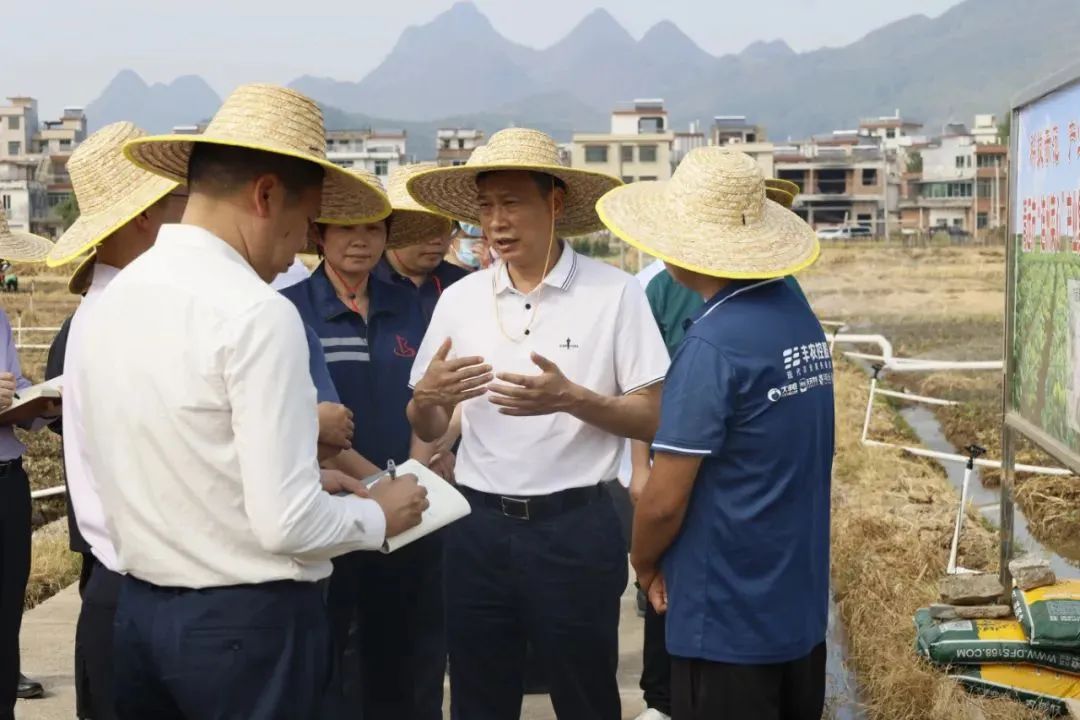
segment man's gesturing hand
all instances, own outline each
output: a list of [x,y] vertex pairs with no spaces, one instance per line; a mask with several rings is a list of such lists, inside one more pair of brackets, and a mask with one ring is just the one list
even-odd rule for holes
[[569,380],[553,362],[536,353],[532,353],[531,360],[543,371],[538,375],[529,376],[511,373],[498,373],[497,378],[507,384],[492,384],[487,388],[492,394],[488,401],[500,407],[499,413],[514,416],[535,416],[567,411],[573,406],[575,385]]
[[16,390],[16,378],[11,372],[4,372],[0,374],[0,410],[4,410],[10,407],[13,403]]
[[484,363],[484,358],[476,356],[447,360],[452,344],[451,339],[447,338],[440,347],[428,367],[423,377],[414,387],[413,400],[418,407],[442,406],[449,409],[466,400],[480,396],[486,391],[486,385],[493,379],[491,366]]

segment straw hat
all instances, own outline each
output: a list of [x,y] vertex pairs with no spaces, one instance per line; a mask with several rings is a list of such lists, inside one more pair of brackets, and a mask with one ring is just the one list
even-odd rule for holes
[[767,188],[780,190],[790,194],[793,198],[798,196],[800,192],[800,186],[792,181],[776,178],[766,178],[765,183]]
[[431,170],[438,166],[434,163],[418,163],[399,167],[390,173],[388,184],[388,193],[393,210],[387,244],[388,250],[428,242],[434,238],[447,236],[451,230],[453,221],[444,215],[431,212],[415,201],[407,189],[408,180],[420,173]]
[[561,163],[557,146],[552,138],[542,132],[521,128],[510,128],[493,134],[487,144],[475,150],[465,165],[426,170],[410,178],[407,184],[409,194],[422,206],[462,222],[479,225],[476,179],[478,174],[486,171],[515,170],[537,171],[556,177],[567,185],[564,212],[556,223],[556,232],[563,236],[583,235],[604,228],[595,211],[595,202],[608,191],[622,184],[620,180],[607,175],[566,167]]
[[[414,200],[406,190],[406,181],[417,173],[438,167],[433,163],[417,163],[396,168],[389,176],[388,187],[389,201],[392,207],[390,226],[387,242],[387,249],[395,249],[426,242],[449,233],[452,225],[452,220],[446,216],[430,212]],[[329,217],[347,217],[353,214],[355,202],[338,206],[324,202],[320,214]],[[381,179],[366,169],[350,167],[349,171],[373,185],[382,188]],[[356,224],[320,218],[319,222],[327,224]]]
[[765,192],[768,199],[781,205],[787,209],[791,209],[795,196],[785,190],[772,187],[766,184]]
[[672,264],[697,273],[726,278],[769,278],[786,276],[811,265],[818,257],[820,250],[815,233],[801,218],[767,197],[764,179],[754,160],[745,154],[718,147],[706,147],[692,150],[677,168],[671,180],[664,182],[640,182],[611,191],[600,200],[597,209],[605,224],[618,236],[633,246]]
[[11,231],[5,213],[0,208],[0,258],[14,262],[38,262],[44,260],[53,246],[52,242],[45,238],[34,234]]
[[81,215],[59,239],[46,259],[50,268],[66,264],[95,247],[177,187],[177,183],[145,171],[128,162],[123,153],[124,143],[144,137],[148,134],[130,122],[118,122],[106,126],[91,135],[72,153],[67,165]]
[[93,279],[93,272],[96,262],[96,250],[85,257],[78,265],[69,280],[67,286],[69,293],[77,295],[84,295],[89,289]]
[[379,220],[389,215],[390,207],[384,194],[364,180],[327,160],[324,122],[321,110],[313,100],[291,89],[267,84],[252,84],[239,87],[227,98],[201,135],[166,135],[141,138],[128,143],[123,151],[133,163],[150,171],[177,181],[186,180],[192,150],[197,143],[241,147],[301,159],[317,164],[324,169],[323,203],[334,207],[349,207],[353,215],[333,218],[336,223],[365,223]]

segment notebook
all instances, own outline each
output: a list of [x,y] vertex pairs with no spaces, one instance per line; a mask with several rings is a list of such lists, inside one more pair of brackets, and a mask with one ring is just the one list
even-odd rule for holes
[[[465,497],[452,485],[416,460],[409,460],[396,467],[397,476],[416,475],[419,484],[428,490],[427,496],[430,506],[423,514],[420,524],[393,537],[386,539],[381,549],[382,553],[391,553],[424,537],[466,516],[471,512],[471,507]],[[370,487],[377,482],[393,482],[387,478],[388,473],[382,472],[362,480],[365,486]]]
[[0,413],[0,425],[10,425],[32,421],[41,416],[49,410],[49,404],[61,402],[61,389],[63,377],[62,375],[39,384],[17,391],[18,397],[9,408]]

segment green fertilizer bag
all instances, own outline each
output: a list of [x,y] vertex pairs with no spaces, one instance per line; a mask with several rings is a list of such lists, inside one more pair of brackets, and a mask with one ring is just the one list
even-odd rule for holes
[[920,609],[915,616],[917,651],[935,663],[949,665],[1016,664],[1031,665],[1080,676],[1080,655],[1057,649],[1031,647],[1019,622],[1012,620],[958,620],[939,623],[931,618],[928,610]]
[[1080,651],[1080,581],[1072,580],[1024,592],[1017,587],[1013,592],[1014,611],[1032,646]]

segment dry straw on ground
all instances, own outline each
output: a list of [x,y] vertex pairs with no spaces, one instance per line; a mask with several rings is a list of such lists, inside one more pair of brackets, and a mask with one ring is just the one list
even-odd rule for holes
[[[946,564],[957,495],[937,467],[891,450],[861,446],[859,437],[867,393],[867,377],[843,361],[837,365],[838,446],[834,470],[832,563],[834,591],[849,639],[850,660],[871,720],[1024,720],[1041,716],[1009,701],[990,701],[969,696],[938,669],[927,664],[914,655],[912,618],[915,610],[936,600],[937,584]],[[995,571],[997,549],[995,536],[972,517],[965,530],[959,561],[967,568]],[[874,425],[879,435],[898,437],[895,413],[883,404],[875,410]]]

